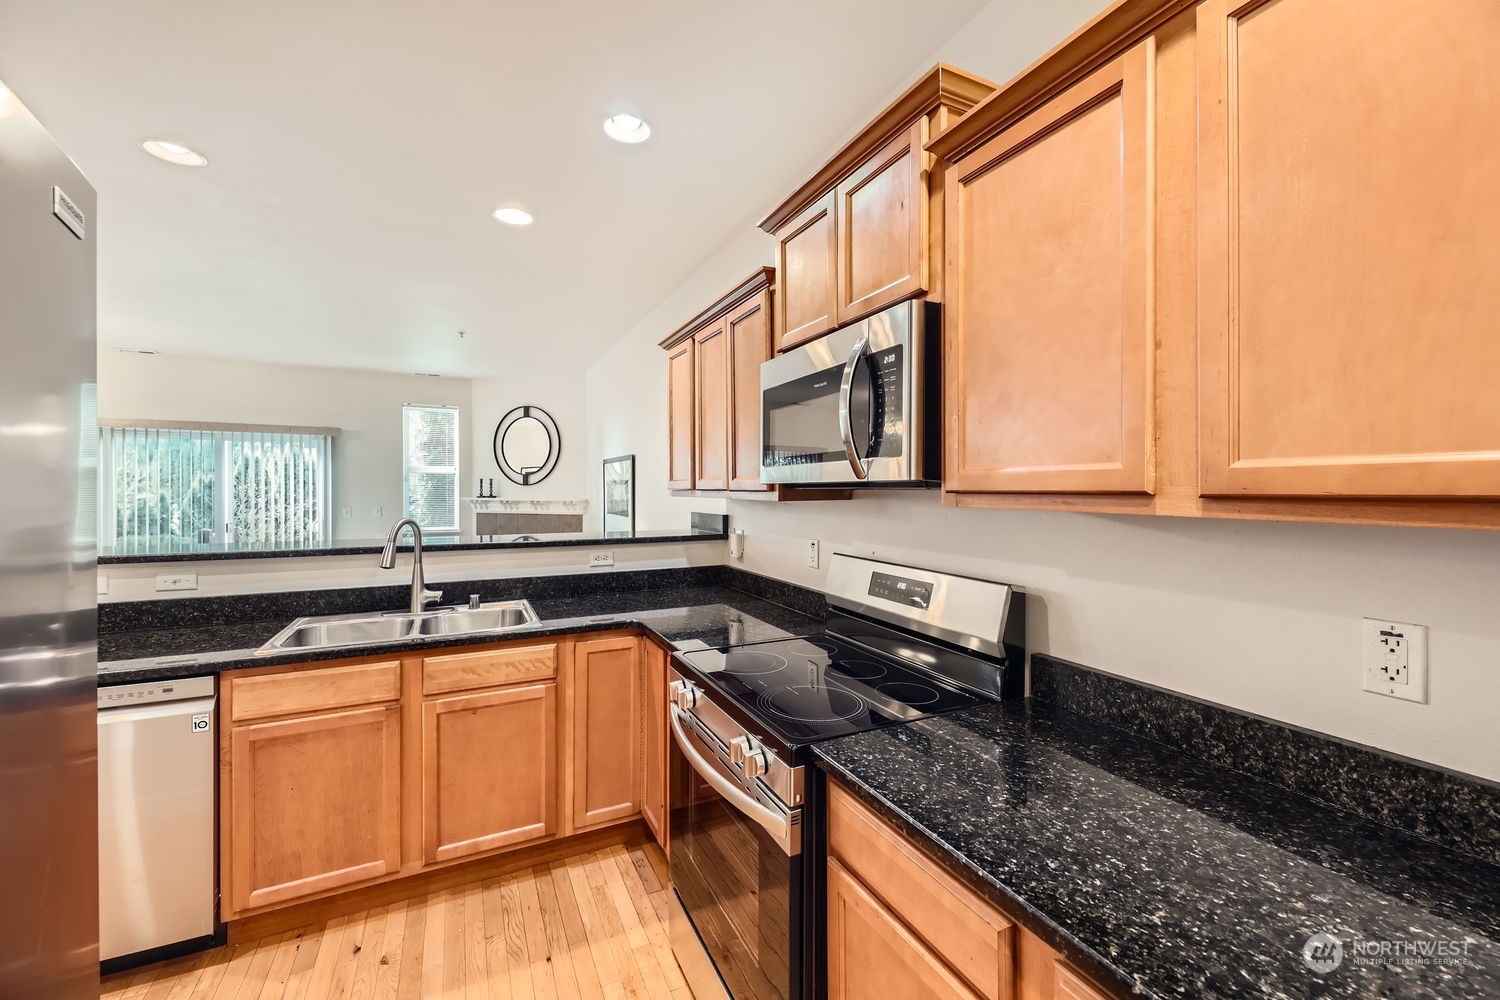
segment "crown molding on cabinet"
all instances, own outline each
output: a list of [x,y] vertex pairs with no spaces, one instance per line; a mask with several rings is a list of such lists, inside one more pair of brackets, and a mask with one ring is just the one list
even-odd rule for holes
[[768,266],[759,268],[735,287],[659,342],[659,348],[669,348],[687,338],[712,321],[739,304],[774,284],[776,269]]

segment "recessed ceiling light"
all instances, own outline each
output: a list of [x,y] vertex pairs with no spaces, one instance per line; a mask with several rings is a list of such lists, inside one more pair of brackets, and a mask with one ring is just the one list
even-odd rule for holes
[[531,225],[534,220],[530,213],[518,207],[510,206],[497,209],[493,214],[494,218],[504,223],[517,226]]
[[647,140],[651,134],[651,127],[642,119],[631,114],[619,113],[606,118],[603,124],[604,130],[609,137],[623,143],[634,144]]
[[207,166],[208,160],[205,156],[190,148],[180,144],[158,139],[145,139],[140,142],[140,147],[147,153],[157,158],[175,165],[194,167]]

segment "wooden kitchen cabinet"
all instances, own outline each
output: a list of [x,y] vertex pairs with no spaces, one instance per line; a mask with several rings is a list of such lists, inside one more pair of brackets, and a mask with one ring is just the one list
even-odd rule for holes
[[836,861],[828,861],[827,909],[828,989],[831,1000],[863,1000],[874,997],[922,997],[937,1000],[978,1000],[978,995],[966,987],[930,949],[906,928],[904,924]]
[[834,193],[830,191],[776,231],[776,268],[781,277],[782,294],[778,298],[776,347],[778,351],[784,351],[818,337],[834,329],[839,324],[836,291],[838,279],[838,251]]
[[557,834],[558,777],[557,760],[557,683],[549,682],[427,700],[423,705],[422,788],[423,860],[428,863],[453,860]]
[[1500,352],[1494,317],[1500,308],[1500,199],[1499,103],[1477,80],[1488,79],[1500,36],[1494,5],[1486,0],[1386,2],[1377,11],[1354,0],[1207,1],[1197,11],[1201,124],[1198,245],[1202,492],[1210,496],[1500,497],[1500,409],[1493,393]]
[[636,635],[579,641],[574,645],[571,678],[572,712],[569,749],[572,792],[570,830],[578,831],[628,819],[640,813],[643,776],[641,766],[642,679],[642,642]]
[[644,740],[641,815],[663,849],[668,849],[669,829],[668,755],[670,739],[667,718],[667,651],[648,641],[644,646],[644,680],[643,687],[644,707],[643,728]]
[[730,375],[731,356],[725,322],[722,318],[693,335],[695,366],[694,487],[699,490],[715,491],[727,489],[729,484],[729,459]]
[[669,387],[669,489],[713,494],[766,492],[767,488],[760,481],[760,364],[771,356],[770,319],[774,270],[763,267],[661,342],[668,355]]
[[673,343],[668,350],[668,489],[690,490],[696,487],[694,459],[697,416],[695,397],[696,368],[694,352],[694,341],[690,337]]
[[925,142],[995,90],[993,84],[940,63],[879,115],[798,190],[760,222],[760,228],[775,237],[779,278],[774,335],[777,351],[785,351],[905,299],[922,294],[941,302],[943,272],[931,262],[941,258],[943,185],[930,177],[931,157],[924,149]]
[[835,782],[828,788],[827,955],[830,997],[840,1000],[886,995],[961,998],[968,1000],[1110,1000],[1111,994],[1094,984],[1039,937],[1022,928],[938,864],[896,828]]
[[1500,410],[1492,405],[1487,373],[1500,364],[1500,342],[1489,331],[1500,290],[1488,277],[1500,263],[1499,151],[1486,138],[1500,122],[1500,106],[1471,84],[1487,72],[1500,30],[1483,0],[1441,6],[1402,0],[1373,15],[1352,0],[1119,0],[926,145],[944,175],[949,215],[944,273],[945,505],[1500,529]]
[[1153,487],[1152,336],[1148,311],[1153,256],[1150,239],[1151,115],[1147,43],[1142,43],[947,167],[949,271],[945,315],[946,489],[954,492],[1149,493]]
[[236,911],[285,903],[396,872],[400,867],[400,709],[396,703],[237,726],[228,729],[231,759],[227,792],[232,825],[228,839],[229,885],[224,889]]

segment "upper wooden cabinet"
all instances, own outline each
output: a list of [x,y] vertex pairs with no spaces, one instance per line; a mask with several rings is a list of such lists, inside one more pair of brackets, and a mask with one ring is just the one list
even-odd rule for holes
[[1394,0],[1376,9],[1348,0],[1120,0],[926,144],[945,180],[948,214],[944,265],[946,504],[1124,513],[1500,528],[1500,407],[1493,406],[1490,372],[1500,366],[1500,340],[1491,333],[1500,287],[1487,277],[1500,266],[1500,148],[1488,138],[1500,125],[1500,103],[1472,81],[1486,77],[1500,28],[1485,0],[1438,4]]
[[952,491],[1149,492],[1152,487],[1152,333],[1148,317],[1152,255],[1150,241],[1151,116],[1149,42],[1142,44],[952,163],[947,169],[949,277],[946,306],[946,488]]
[[690,490],[696,487],[694,457],[697,415],[695,404],[696,370],[693,339],[688,337],[673,344],[668,350],[668,489]]
[[761,222],[759,227],[776,238],[779,281],[775,322],[776,347],[783,351],[914,295],[926,293],[933,299],[941,299],[942,270],[932,265],[942,249],[942,185],[929,182],[930,156],[922,149],[929,135],[936,134],[994,90],[993,84],[940,63],[877,117],[800,188]]
[[760,414],[759,365],[770,357],[772,287],[775,271],[763,267],[661,342],[669,358],[669,489],[719,492],[766,491],[760,480]]
[[1500,101],[1489,86],[1500,27],[1492,0],[1394,0],[1374,6],[1352,0],[1208,1],[1198,8],[1201,138],[1199,169],[1199,293],[1202,491],[1208,495],[1500,497],[1500,409],[1493,392],[1500,353],[1495,321],[1500,301],[1500,201],[1493,196],[1500,183]]

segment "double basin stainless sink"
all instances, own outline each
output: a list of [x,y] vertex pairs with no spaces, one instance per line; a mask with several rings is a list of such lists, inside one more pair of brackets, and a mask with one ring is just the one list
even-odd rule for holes
[[477,607],[442,608],[417,614],[406,612],[371,613],[299,618],[261,647],[261,652],[267,653],[301,649],[340,648],[429,637],[458,637],[484,633],[501,633],[535,624],[540,619],[527,600],[486,603]]

